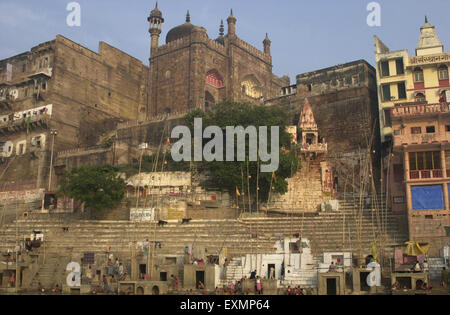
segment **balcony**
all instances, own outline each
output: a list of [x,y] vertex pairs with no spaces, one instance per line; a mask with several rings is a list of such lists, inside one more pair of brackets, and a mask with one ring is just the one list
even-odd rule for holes
[[433,114],[449,113],[449,109],[450,103],[439,103],[435,104],[423,104],[401,105],[391,108],[391,118],[396,118],[415,117],[424,115]]
[[52,77],[52,68],[47,67],[23,74],[23,75],[15,77],[13,80],[7,80],[7,76],[4,72],[0,77],[0,85],[12,86],[35,79],[36,78],[43,77],[49,79]]
[[319,143],[315,144],[304,144],[301,149],[301,152],[304,153],[312,152],[317,153],[326,153],[327,151],[327,143]]
[[23,130],[27,131],[27,128],[33,129],[40,128],[45,128],[48,126],[48,122],[51,116],[48,114],[40,114],[31,116],[29,122],[27,123],[28,118],[24,118],[13,120],[4,121],[0,121],[0,133],[4,135],[22,131]]
[[[435,170],[424,170],[410,171],[410,179],[412,180],[431,179],[440,179],[444,178],[443,174],[443,170],[439,169]],[[448,178],[450,174],[449,172],[450,170],[447,170],[447,176]]]

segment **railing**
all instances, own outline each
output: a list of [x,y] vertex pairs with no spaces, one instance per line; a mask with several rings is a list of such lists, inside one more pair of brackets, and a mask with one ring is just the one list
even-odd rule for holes
[[[420,170],[410,171],[410,179],[426,179],[441,178],[445,177],[443,175],[443,170],[439,169],[435,169],[437,170]],[[450,174],[449,172],[450,170],[447,170],[447,176],[448,178]]]
[[305,144],[301,149],[302,152],[326,152],[327,150],[327,143],[319,143],[317,144]]
[[0,129],[7,129],[13,127],[19,127],[27,128],[27,122],[28,118],[30,118],[29,123],[30,125],[39,122],[46,123],[50,117],[50,115],[46,114],[41,114],[37,115],[34,115],[26,118],[22,118],[13,120],[4,121],[0,121]]
[[449,111],[450,103],[439,103],[437,104],[426,104],[404,105],[396,106],[391,109],[391,117],[394,118],[401,117],[418,116],[433,113],[448,113]]

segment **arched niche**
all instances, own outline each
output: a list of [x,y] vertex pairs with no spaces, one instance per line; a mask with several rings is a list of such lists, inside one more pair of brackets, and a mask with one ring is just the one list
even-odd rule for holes
[[258,99],[262,97],[262,89],[261,85],[257,79],[254,75],[249,75],[245,77],[244,77],[241,83],[241,87],[242,93],[249,97],[256,99]]

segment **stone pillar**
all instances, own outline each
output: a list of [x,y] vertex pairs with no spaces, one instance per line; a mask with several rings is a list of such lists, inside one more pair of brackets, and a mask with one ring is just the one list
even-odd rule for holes
[[408,181],[410,180],[410,167],[409,152],[406,151],[406,150],[403,152],[404,156],[404,164],[405,180]]
[[413,231],[412,222],[412,216],[413,212],[412,207],[412,201],[411,186],[410,184],[406,184],[405,186],[406,194],[407,211],[408,219],[408,228],[409,232],[410,240],[412,240],[414,235]]
[[[448,210],[450,209],[449,202],[449,196],[448,185],[447,183],[443,183],[444,187],[443,188],[444,201],[445,209]],[[441,150],[441,167],[443,174],[443,178],[446,178],[447,169],[446,168],[446,155],[445,150]]]

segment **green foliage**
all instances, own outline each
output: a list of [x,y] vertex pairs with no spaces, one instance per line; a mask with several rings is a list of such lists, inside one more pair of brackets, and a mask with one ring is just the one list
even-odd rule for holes
[[122,200],[124,193],[125,183],[123,179],[117,176],[117,168],[109,165],[104,166],[82,166],[78,168],[73,168],[70,172],[66,174],[60,182],[59,194],[63,194],[69,197],[85,202],[86,207],[96,209],[98,210],[114,206],[118,201]]
[[103,140],[103,145],[110,147],[113,145],[115,139],[114,135],[113,137],[107,138]]
[[[198,109],[188,114],[184,118],[187,126],[193,131],[194,118],[203,118],[203,128],[210,126],[220,126],[223,130],[227,126],[254,126],[258,129],[259,126],[268,126],[268,138],[270,139],[270,126],[279,126],[280,136],[280,162],[279,169],[275,172],[276,180],[272,180],[272,173],[258,173],[258,162],[254,161],[248,162],[248,167],[250,194],[255,196],[258,181],[260,189],[258,194],[261,201],[267,201],[269,194],[271,183],[272,181],[273,192],[277,192],[283,194],[287,192],[288,184],[286,179],[296,173],[300,166],[300,161],[298,157],[299,149],[297,145],[291,143],[291,136],[286,130],[287,115],[279,108],[271,107],[258,106],[246,103],[238,103],[226,101],[217,105],[206,113]],[[197,168],[211,174],[211,180],[203,184],[211,186],[226,190],[234,193],[237,186],[241,194],[248,192],[247,179],[247,162],[237,162],[237,153],[235,152],[235,162],[196,162]],[[248,139],[246,139],[246,160],[248,160]],[[269,150],[271,150],[269,141],[268,140]]]

